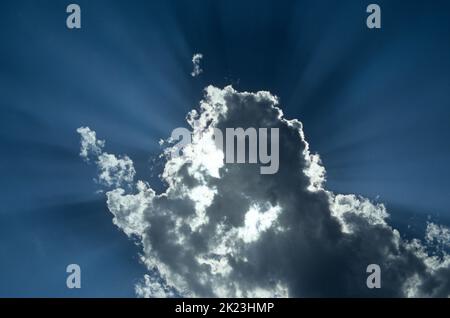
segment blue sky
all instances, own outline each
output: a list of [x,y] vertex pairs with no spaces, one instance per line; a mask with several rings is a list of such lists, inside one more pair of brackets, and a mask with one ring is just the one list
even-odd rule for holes
[[[0,16],[0,143],[3,150],[1,155],[0,266],[0,296],[89,296],[134,297],[134,285],[146,272],[138,260],[139,248],[113,225],[102,194],[95,192],[100,188],[92,181],[96,168],[84,164],[79,156],[79,139],[75,129],[84,125],[94,128],[114,153],[127,153],[134,160],[139,177],[157,181],[149,167],[151,161],[160,151],[158,140],[169,136],[174,127],[182,126],[187,112],[198,104],[204,87],[211,84],[221,87],[230,84],[240,90],[267,90],[280,97],[281,106],[287,118],[297,118],[303,122],[306,137],[313,151],[321,155],[328,177],[327,188],[340,193],[358,193],[385,203],[394,220],[403,226],[410,224],[420,235],[422,229],[416,221],[430,218],[449,225],[450,129],[450,4],[446,1],[376,1],[382,7],[382,30],[368,30],[365,25],[367,1],[183,1],[76,1],[82,7],[82,30],[68,30],[65,25],[67,1],[17,1],[3,1]],[[67,290],[65,267],[71,263],[81,264],[83,281],[81,290]],[[192,54],[202,52],[204,73],[194,79],[190,75]]]

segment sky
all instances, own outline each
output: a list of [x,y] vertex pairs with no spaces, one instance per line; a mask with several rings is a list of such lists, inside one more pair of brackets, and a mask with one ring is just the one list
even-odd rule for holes
[[[208,84],[220,88],[231,85],[239,92],[268,91],[275,95],[286,118],[300,120],[311,152],[319,154],[327,174],[326,188],[336,193],[361,195],[385,205],[392,221],[406,235],[424,237],[427,220],[450,226],[449,194],[450,80],[450,5],[445,1],[377,1],[382,10],[382,29],[370,30],[365,26],[367,1],[193,1],[174,0],[170,1],[77,1],[82,11],[82,29],[68,30],[65,23],[67,1],[4,1],[0,13],[0,144],[3,150],[1,155],[0,266],[0,297],[136,297],[135,286],[149,270],[140,261],[141,241],[128,237],[112,223],[114,216],[106,203],[104,188],[93,180],[96,176],[96,165],[87,165],[80,157],[80,135],[75,131],[80,127],[90,127],[106,142],[108,152],[127,155],[133,160],[137,178],[147,180],[156,191],[163,188],[156,174],[163,168],[154,162],[161,150],[158,140],[168,138],[175,127],[186,126],[185,115],[198,106]],[[82,270],[82,289],[66,289],[66,265],[78,263]],[[202,53],[202,73],[192,77],[192,58],[195,53]]]

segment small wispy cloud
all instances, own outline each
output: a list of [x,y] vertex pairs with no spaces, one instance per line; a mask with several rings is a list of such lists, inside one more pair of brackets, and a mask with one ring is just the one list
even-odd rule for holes
[[94,161],[99,171],[99,175],[96,181],[107,187],[119,187],[124,184],[128,184],[134,180],[135,172],[134,166],[132,160],[127,156],[122,156],[118,157],[112,154],[107,153],[103,151],[105,143],[103,140],[98,140],[95,132],[88,127],[81,127],[76,130],[81,135],[81,147],[80,156],[88,162]]
[[193,66],[194,68],[190,75],[193,77],[195,77],[199,75],[203,72],[203,70],[200,65],[203,56],[201,53],[197,53],[193,55],[192,60]]

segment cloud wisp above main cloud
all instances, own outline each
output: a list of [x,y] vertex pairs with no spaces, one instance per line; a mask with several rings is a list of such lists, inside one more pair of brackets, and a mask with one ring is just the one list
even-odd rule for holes
[[197,53],[193,55],[192,59],[193,67],[193,71],[191,72],[191,76],[194,77],[196,77],[200,75],[203,71],[200,64],[202,59],[203,59],[203,54],[199,53]]
[[[99,169],[99,181],[109,188],[106,194],[108,208],[114,216],[113,222],[129,236],[138,239],[142,247],[141,259],[151,272],[136,287],[137,295],[146,297],[183,296],[206,297],[345,297],[349,296],[420,297],[448,297],[450,293],[450,258],[445,251],[433,253],[427,248],[429,240],[444,245],[448,243],[448,228],[430,224],[425,244],[419,240],[405,240],[387,222],[388,214],[383,204],[375,204],[361,196],[335,194],[325,189],[325,170],[318,155],[310,153],[300,120],[286,120],[278,104],[278,99],[268,92],[249,93],[236,91],[230,86],[220,89],[209,85],[198,110],[191,111],[187,118],[192,130],[192,143],[184,148],[181,156],[171,157],[173,146],[168,146],[164,152],[167,160],[161,177],[168,186],[164,193],[156,193],[147,182],[135,179],[134,169],[130,158],[110,155],[103,151],[105,144],[96,138],[95,132],[86,127],[77,129],[81,136],[81,157],[96,163]],[[279,171],[275,174],[261,174],[258,165],[225,163],[222,150],[217,148],[212,136],[215,128],[224,129],[228,127],[259,127],[279,129]],[[366,285],[366,267],[373,263],[381,265],[381,289],[368,289]]]

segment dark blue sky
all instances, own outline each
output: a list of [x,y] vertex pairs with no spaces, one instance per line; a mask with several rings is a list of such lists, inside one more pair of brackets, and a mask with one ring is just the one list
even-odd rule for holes
[[[133,286],[146,271],[138,261],[139,248],[113,225],[102,194],[95,193],[100,188],[92,181],[96,168],[84,164],[79,156],[79,137],[74,130],[81,126],[89,126],[107,141],[107,150],[113,153],[126,153],[134,160],[140,178],[151,178],[150,161],[159,151],[158,140],[169,136],[173,128],[182,126],[186,113],[198,104],[204,87],[211,84],[221,87],[230,84],[240,90],[268,90],[279,96],[286,117],[300,119],[312,150],[320,154],[328,174],[327,188],[340,193],[357,193],[385,203],[394,221],[402,227],[409,223],[418,235],[422,235],[423,220],[429,216],[442,223],[449,224],[450,163],[450,5],[448,1],[288,1],[246,0],[76,1],[82,8],[82,30],[69,30],[65,26],[67,1],[2,1],[0,13],[0,167],[1,171],[0,250],[0,296],[134,296]],[[382,7],[382,30],[370,30],[365,27],[366,5],[377,2]],[[82,289],[67,290],[65,267],[75,262],[82,267]],[[203,74],[195,79],[190,76],[192,54],[204,53]]]

